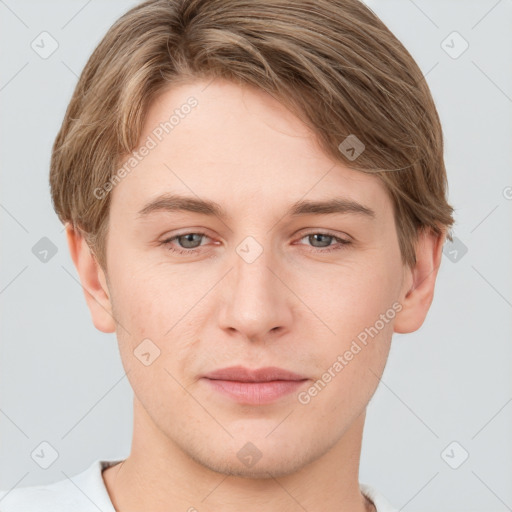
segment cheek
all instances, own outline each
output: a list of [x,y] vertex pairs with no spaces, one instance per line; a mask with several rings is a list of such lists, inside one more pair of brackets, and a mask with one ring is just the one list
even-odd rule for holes
[[[120,325],[117,334],[120,353],[125,370],[130,372],[136,388],[144,387],[146,381],[154,383],[157,379],[164,384],[171,378],[168,372],[175,374],[180,366],[191,359],[197,352],[195,345],[198,339],[197,332],[198,327],[197,315],[202,310],[197,303],[204,293],[189,285],[190,281],[183,273],[171,272],[156,268],[152,269],[146,267],[143,271],[126,272],[127,277],[117,276],[112,297],[112,302],[115,316]],[[182,382],[183,376],[174,375]]]
[[331,335],[330,339],[320,340],[311,347],[310,359],[316,361],[317,372],[310,387],[297,396],[297,400],[305,415],[313,421],[318,417],[331,418],[337,430],[352,422],[348,421],[347,414],[353,420],[363,411],[376,390],[389,353],[392,333],[392,313],[387,317],[388,324],[379,318],[380,309],[376,308],[373,312],[369,310],[357,317],[347,316],[345,322],[341,317],[336,327],[337,336]]
[[[306,403],[309,399],[315,407],[323,408],[329,406],[354,407],[367,401],[378,385],[378,376],[382,373],[389,351],[396,313],[399,281],[398,267],[389,266],[382,262],[375,261],[364,266],[349,266],[336,269],[321,281],[317,279],[302,281],[301,293],[305,296],[307,285],[316,282],[315,293],[310,293],[305,301],[313,312],[319,312],[318,319],[313,318],[304,326],[315,340],[308,348],[311,360],[316,361],[318,384],[303,398]],[[324,283],[321,287],[317,283]]]
[[199,299],[201,295],[196,287],[190,285],[190,277],[180,268],[171,269],[157,266],[134,267],[118,265],[119,273],[115,277],[115,295],[114,299],[117,317],[125,323],[128,331],[134,336],[153,337],[160,339],[170,334],[181,318],[185,318],[188,312]]
[[401,274],[398,266],[387,261],[381,257],[355,261],[358,258],[348,259],[341,265],[313,267],[294,282],[294,290],[318,319],[319,332],[330,338],[339,340],[337,348],[357,335],[366,328],[373,326],[378,319],[390,309],[399,296]]
[[141,273],[118,283],[113,303],[117,312],[116,317],[125,329],[119,328],[117,334],[120,357],[134,393],[147,410],[166,418],[175,409],[169,405],[187,399],[182,387],[187,386],[188,382],[180,371],[181,364],[185,365],[188,357],[195,353],[194,338],[192,332],[193,326],[186,315],[190,308],[187,298],[173,290],[167,293],[162,291],[162,282],[149,277],[143,278]]

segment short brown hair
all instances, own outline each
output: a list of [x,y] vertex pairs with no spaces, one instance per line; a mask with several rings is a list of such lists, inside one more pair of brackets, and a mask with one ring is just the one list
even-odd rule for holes
[[[106,269],[105,250],[110,202],[110,193],[99,200],[94,191],[112,178],[123,157],[136,148],[150,103],[162,92],[174,84],[195,79],[225,78],[239,84],[248,84],[266,91],[299,116],[312,129],[325,152],[352,169],[376,174],[383,182],[393,202],[395,222],[403,264],[411,266],[415,263],[415,243],[420,229],[429,229],[452,240],[449,229],[453,223],[453,209],[447,202],[447,181],[443,153],[443,136],[439,118],[426,80],[411,55],[376,15],[359,0],[171,0],[147,0],[129,11],[115,22],[91,55],[79,79],[54,144],[51,158],[50,181],[53,205],[61,221],[70,223],[82,232],[101,266]],[[364,143],[364,150],[355,160],[339,149],[349,135]]]

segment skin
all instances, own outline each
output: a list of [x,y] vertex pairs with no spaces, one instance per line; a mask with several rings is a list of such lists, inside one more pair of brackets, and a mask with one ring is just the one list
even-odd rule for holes
[[[265,92],[217,79],[209,85],[199,80],[169,89],[150,105],[140,143],[192,95],[199,103],[112,191],[107,244],[107,273],[100,266],[79,233],[67,225],[68,242],[94,324],[101,332],[116,332],[122,361],[134,392],[134,426],[131,453],[125,461],[104,471],[103,478],[116,510],[217,511],[363,511],[372,509],[359,490],[358,471],[366,408],[377,387],[387,360],[393,332],[408,333],[421,327],[432,301],[444,236],[422,233],[416,247],[417,263],[414,269],[402,266],[390,197],[376,177],[352,170],[326,156],[305,124]],[[301,390],[307,390],[348,348],[365,327],[372,326],[396,302],[402,308],[307,405],[300,403],[295,392],[267,405],[240,405],[210,388],[201,377],[208,371],[234,365],[250,367],[279,366],[309,378]],[[170,192],[216,201],[229,215],[225,219],[200,213],[157,211],[140,220],[136,215],[153,197]],[[284,213],[297,200],[324,200],[342,196],[374,209],[376,218],[344,213],[290,217]],[[146,337],[160,349],[160,355],[147,367],[132,353]],[[235,249],[249,235],[261,245],[261,255],[249,264]],[[263,456],[253,467],[246,467],[236,455],[249,440]],[[329,253],[320,251],[339,245],[337,239],[305,236],[322,232],[353,242]],[[158,245],[172,235],[205,232],[187,245],[184,239]],[[174,254],[168,249],[197,250],[195,255]]]

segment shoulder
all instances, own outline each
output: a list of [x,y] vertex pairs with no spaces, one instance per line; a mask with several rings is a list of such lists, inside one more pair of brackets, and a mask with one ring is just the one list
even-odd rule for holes
[[102,475],[102,469],[119,461],[108,461],[96,460],[84,471],[70,478],[66,478],[49,484],[15,488],[10,490],[0,489],[0,511],[5,512],[96,512],[100,509],[104,512],[115,512],[103,482]]
[[376,512],[398,512],[398,509],[392,506],[382,494],[375,488],[367,484],[360,483],[360,489],[363,495],[369,498],[373,503],[376,509]]

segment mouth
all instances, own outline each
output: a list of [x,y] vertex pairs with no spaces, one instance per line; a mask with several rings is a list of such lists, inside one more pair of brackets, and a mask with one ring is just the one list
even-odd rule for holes
[[295,392],[309,380],[307,377],[298,374],[278,367],[267,367],[252,370],[241,366],[235,366],[216,370],[205,375],[202,379],[214,390],[240,404],[258,405],[269,404]]

